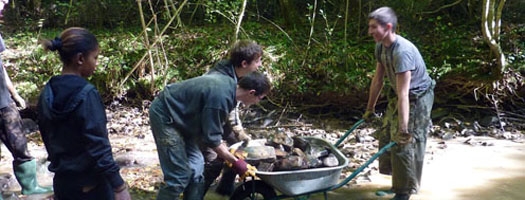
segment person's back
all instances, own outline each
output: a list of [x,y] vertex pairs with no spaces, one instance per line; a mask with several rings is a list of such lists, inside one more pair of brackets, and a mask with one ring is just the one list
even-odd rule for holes
[[100,130],[95,131],[89,130],[89,127],[105,127],[107,122],[104,107],[96,89],[83,78],[75,75],[53,76],[46,85],[39,100],[38,108],[39,118],[38,116],[39,125],[43,141],[47,144],[46,147],[51,162],[49,166],[50,171],[61,173],[80,173],[86,176],[91,176],[96,173],[92,167],[93,161],[85,157],[85,149],[79,148],[79,144],[83,145],[89,142],[87,132],[102,134],[101,137],[107,137],[107,132]]
[[232,110],[238,100],[247,106],[257,103],[268,94],[271,88],[271,84],[268,78],[262,74],[253,72],[236,82],[230,77],[222,75],[203,75],[166,86],[153,101],[149,110],[150,125],[157,148],[160,164],[164,177],[164,183],[160,186],[157,199],[177,199],[182,192],[185,199],[203,199],[205,192],[204,169],[204,157],[201,151],[201,147],[211,148],[220,158],[229,163],[236,174],[244,176],[255,173],[255,168],[241,159],[234,157],[223,142],[223,126],[226,121],[228,113]]
[[[220,142],[221,136],[215,134],[222,134],[222,129],[221,124],[207,124],[213,122],[205,119],[209,116],[221,116],[224,120],[236,103],[234,93],[235,93],[236,83],[225,75],[214,75],[200,76],[180,82],[167,85],[159,95],[152,103],[153,107],[167,117],[171,118],[174,124],[185,136],[192,137],[199,137],[207,143],[211,141],[213,136],[216,140],[212,142],[216,145]],[[196,129],[193,127],[201,127],[203,126],[210,126],[214,129],[203,130],[205,129]],[[208,134],[214,134],[210,137]]]
[[48,153],[50,163],[49,170],[55,172],[53,179],[54,194],[56,199],[108,199],[127,200],[131,199],[127,187],[119,172],[120,168],[114,160],[106,126],[107,120],[104,106],[98,92],[93,85],[89,84],[85,79],[93,74],[98,63],[97,58],[100,51],[98,43],[94,35],[85,29],[76,27],[71,27],[62,32],[60,36],[52,40],[43,40],[44,49],[58,52],[63,65],[61,74],[53,77],[48,81],[40,95],[38,106],[39,129]]
[[[262,65],[261,60],[263,53],[262,47],[254,41],[246,40],[239,40],[233,45],[229,51],[229,57],[216,63],[205,75],[219,74],[227,76],[231,78],[236,82],[247,73],[255,71]],[[232,195],[234,188],[235,176],[236,174],[228,167],[224,167],[224,161],[217,156],[211,148],[201,147],[206,161],[205,166],[205,177],[206,191],[222,172],[222,175],[216,188],[216,192],[221,195]],[[239,103],[233,110],[229,115],[228,121],[223,125],[224,133],[224,139],[229,146],[242,140],[245,141],[252,139],[245,131],[239,116]]]

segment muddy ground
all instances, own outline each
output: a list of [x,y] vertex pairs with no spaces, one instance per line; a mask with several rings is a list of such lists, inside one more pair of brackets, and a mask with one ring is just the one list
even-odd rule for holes
[[[453,135],[444,139],[444,135],[431,137],[428,144],[421,192],[411,199],[448,199],[452,200],[459,199],[471,200],[486,199],[521,199],[525,194],[525,172],[525,144],[519,139],[499,139],[488,136],[467,136]],[[114,157],[122,166],[121,173],[131,187],[133,199],[155,199],[155,193],[162,180],[162,173],[160,169],[154,142],[149,129],[147,119],[143,109],[137,108],[131,108],[120,112],[108,111],[110,138],[113,147]],[[390,185],[390,177],[378,174],[376,160],[359,176],[352,180],[348,185],[333,191],[328,192],[328,199],[360,199],[364,200],[381,199],[391,199],[392,195],[382,196],[376,196],[375,191],[379,189],[388,189]],[[343,173],[342,178],[369,158],[373,153],[377,152],[377,142],[366,135],[374,130],[364,126],[354,131],[347,141],[342,152],[355,151],[350,159],[351,163]],[[2,144],[2,159],[0,163],[0,171],[4,186],[4,199],[44,199],[50,195],[39,195],[27,196],[19,195],[19,186],[12,176],[11,156]],[[344,134],[348,127],[338,128],[334,125],[309,123],[303,121],[292,125],[280,125],[297,134],[323,137],[332,141]],[[39,141],[38,131],[29,134],[29,148],[31,152],[38,160],[40,165],[38,169],[39,181],[42,185],[51,185],[53,174],[46,169],[46,153],[43,144]],[[221,199],[228,199],[219,196],[210,191],[205,198],[210,200]],[[309,199],[323,199],[322,194],[314,195]],[[259,128],[253,130],[261,131],[268,130]],[[358,134],[362,138],[356,141]]]

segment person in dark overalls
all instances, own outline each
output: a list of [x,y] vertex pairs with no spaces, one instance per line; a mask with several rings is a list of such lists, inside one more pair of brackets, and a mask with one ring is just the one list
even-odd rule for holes
[[392,175],[392,186],[391,191],[395,193],[394,200],[409,199],[411,194],[416,194],[420,186],[427,138],[431,124],[431,112],[434,99],[434,91],[435,82],[427,73],[424,60],[415,45],[403,37],[394,33],[397,25],[397,17],[394,11],[388,7],[381,7],[370,13],[368,17],[368,32],[374,39],[376,43],[374,55],[377,60],[375,74],[371,83],[367,108],[363,118],[368,121],[372,118],[379,95],[383,87],[385,75],[389,80],[392,90],[387,96],[388,100],[388,106],[384,118],[382,127],[378,130],[379,149],[394,140],[397,144],[390,151],[379,158],[379,171],[383,174]]

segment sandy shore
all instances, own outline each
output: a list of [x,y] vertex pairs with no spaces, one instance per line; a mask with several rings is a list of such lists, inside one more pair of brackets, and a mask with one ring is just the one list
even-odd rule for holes
[[[443,146],[442,140],[431,139],[428,144],[421,191],[417,195],[413,195],[411,199],[418,200],[516,200],[525,198],[525,154],[525,144],[504,140],[499,140],[488,137],[475,137],[470,140],[471,145],[463,143],[469,138],[458,138],[445,141]],[[381,175],[377,173],[369,174],[370,182],[363,182],[328,192],[328,199],[386,200],[391,199],[393,195],[379,197],[374,193],[378,190],[389,189],[391,181],[390,176]],[[225,199],[209,192],[206,200]],[[324,199],[322,194],[315,194],[309,199],[318,200]]]
[[[500,140],[488,137],[474,137],[470,140],[470,144],[465,144],[466,138],[458,138],[445,141],[444,146],[441,140],[431,139],[428,144],[421,191],[418,195],[413,195],[411,199],[417,200],[516,200],[525,197],[525,148],[525,143],[518,143],[507,140]],[[389,189],[391,178],[375,172],[367,176],[370,181],[364,181],[328,192],[328,199],[384,200],[392,198],[392,194],[381,197],[374,195],[378,189]],[[2,160],[0,166],[0,172],[4,174],[12,174],[11,167],[12,158],[7,149],[2,144]],[[39,182],[43,185],[51,185],[52,176],[43,165],[39,170]],[[37,158],[45,158],[45,149],[32,143],[30,148],[33,155]],[[148,149],[140,157],[147,155],[155,156],[156,152],[142,142],[141,148]],[[212,192],[208,192],[205,199],[209,200],[228,199],[217,195]],[[322,194],[316,194],[309,198],[315,200],[324,199]],[[158,161],[148,163],[154,168],[158,168]],[[42,196],[34,196],[24,197],[30,199],[42,199]],[[120,142],[130,142],[130,140],[124,140]],[[154,199],[153,192],[150,199]],[[16,185],[13,189],[17,189]]]

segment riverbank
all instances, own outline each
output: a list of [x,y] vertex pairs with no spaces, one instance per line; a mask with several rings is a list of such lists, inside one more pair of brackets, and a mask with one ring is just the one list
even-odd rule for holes
[[[525,144],[508,140],[502,140],[489,137],[476,137],[467,138],[463,137],[446,140],[431,138],[428,144],[421,191],[418,195],[413,195],[411,199],[416,200],[489,200],[497,199],[508,200],[521,199],[525,194],[525,173]],[[135,135],[110,135],[115,158],[123,166],[121,172],[126,180],[131,185],[134,199],[155,199],[156,190],[162,179],[154,143],[151,134],[141,134],[140,138]],[[390,177],[378,174],[373,168],[345,187],[329,192],[328,199],[337,199],[384,200],[392,198],[392,194],[381,197],[375,195],[376,190],[390,188]],[[0,164],[0,174],[7,176],[11,175],[4,187],[4,199],[44,199],[47,195],[39,195],[25,196],[19,195],[19,186],[12,176],[11,162],[12,158],[7,149],[2,145],[2,160]],[[47,155],[42,144],[38,144],[34,139],[29,142],[30,151],[40,163],[38,171],[40,185],[51,185],[53,174],[47,171],[45,159]],[[226,199],[209,192],[206,196],[207,200]],[[309,199],[317,200],[323,199],[322,194],[314,195]],[[371,168],[378,164],[372,163]]]

